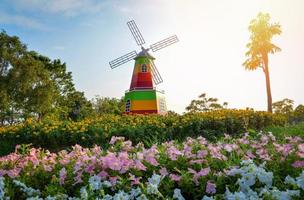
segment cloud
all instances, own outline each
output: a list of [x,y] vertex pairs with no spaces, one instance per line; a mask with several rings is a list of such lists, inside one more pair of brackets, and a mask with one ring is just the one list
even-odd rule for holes
[[95,0],[11,0],[9,4],[12,4],[15,9],[23,11],[34,11],[46,13],[51,14],[58,14],[68,16],[76,16],[81,14],[96,13],[100,11],[105,7],[103,6],[107,3],[105,1]]
[[44,25],[37,21],[31,18],[25,16],[19,15],[13,15],[7,14],[3,12],[0,12],[0,23],[7,24],[12,24],[20,26],[31,29],[45,30],[47,29]]
[[53,46],[53,49],[58,50],[65,50],[65,47],[63,46],[57,45],[59,46]]

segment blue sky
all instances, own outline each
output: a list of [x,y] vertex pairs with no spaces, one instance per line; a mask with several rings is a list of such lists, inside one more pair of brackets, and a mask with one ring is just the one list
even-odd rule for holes
[[282,48],[282,52],[270,56],[270,69],[273,97],[274,101],[287,97],[295,100],[295,104],[304,103],[304,62],[302,50],[304,45],[304,15],[302,11],[304,7],[304,1],[298,0],[285,1],[281,0],[233,0],[229,1],[211,0],[169,0],[165,1],[157,0],[128,0],[124,1],[110,0],[4,0],[0,1],[0,28],[5,30],[9,35],[17,35],[27,45],[30,50],[34,50],[53,59],[58,58],[67,63],[68,70],[72,71],[75,84],[78,90],[84,91],[87,97],[91,99],[96,95],[120,98],[129,87],[133,65],[133,61],[114,70],[110,69],[108,62],[120,56],[133,50],[139,50],[125,22],[134,18],[148,45],[175,34],[179,37],[180,42],[155,53],[156,64],[164,80],[158,87],[166,91],[168,108],[181,113],[191,100],[204,92],[223,101],[229,102],[229,107],[236,108],[252,107],[258,110],[266,110],[266,99],[265,82],[263,72],[259,70],[252,72],[245,71],[241,65],[245,58],[245,46],[249,39],[248,24],[260,11],[270,13],[273,21],[282,24],[282,35],[274,38],[274,42]]

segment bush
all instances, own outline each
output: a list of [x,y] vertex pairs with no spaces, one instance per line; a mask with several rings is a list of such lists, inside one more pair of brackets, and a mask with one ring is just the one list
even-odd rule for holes
[[97,144],[107,148],[109,139],[113,136],[123,136],[135,143],[142,142],[148,146],[173,139],[181,141],[188,137],[192,137],[203,136],[210,140],[214,140],[225,133],[236,136],[239,134],[252,129],[257,131],[269,126],[276,125],[283,125],[288,121],[284,115],[244,110],[220,110],[201,113],[196,113],[181,115],[169,115],[165,116],[155,115],[102,115],[96,118],[86,119],[78,122],[68,121],[52,121],[36,122],[29,120],[21,124],[10,126],[0,127],[0,156],[13,151],[16,144],[27,144],[31,143],[34,147],[42,147],[53,151],[57,151],[71,146],[77,144],[87,147]]

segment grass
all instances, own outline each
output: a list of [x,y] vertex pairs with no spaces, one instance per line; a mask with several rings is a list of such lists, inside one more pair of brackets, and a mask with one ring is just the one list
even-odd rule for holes
[[264,131],[268,132],[272,132],[276,137],[281,138],[285,136],[298,136],[303,137],[304,135],[304,122],[299,123],[294,125],[280,126],[274,126],[265,128]]

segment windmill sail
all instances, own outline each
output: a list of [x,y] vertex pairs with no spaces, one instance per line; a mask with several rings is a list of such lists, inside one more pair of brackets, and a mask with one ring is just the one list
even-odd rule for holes
[[150,61],[152,76],[153,82],[157,85],[163,82],[163,80],[158,70],[155,65],[153,60]]
[[137,52],[135,50],[118,58],[114,60],[109,62],[110,66],[112,69],[117,67],[133,59],[137,56]]
[[151,48],[153,52],[157,51],[170,45],[179,41],[176,35],[174,35],[170,37],[160,41],[154,44],[150,45],[150,50]]
[[130,20],[132,21],[127,22],[127,24],[136,42],[139,46],[143,45],[145,43],[144,39],[139,30],[135,22],[133,21],[135,20]]

